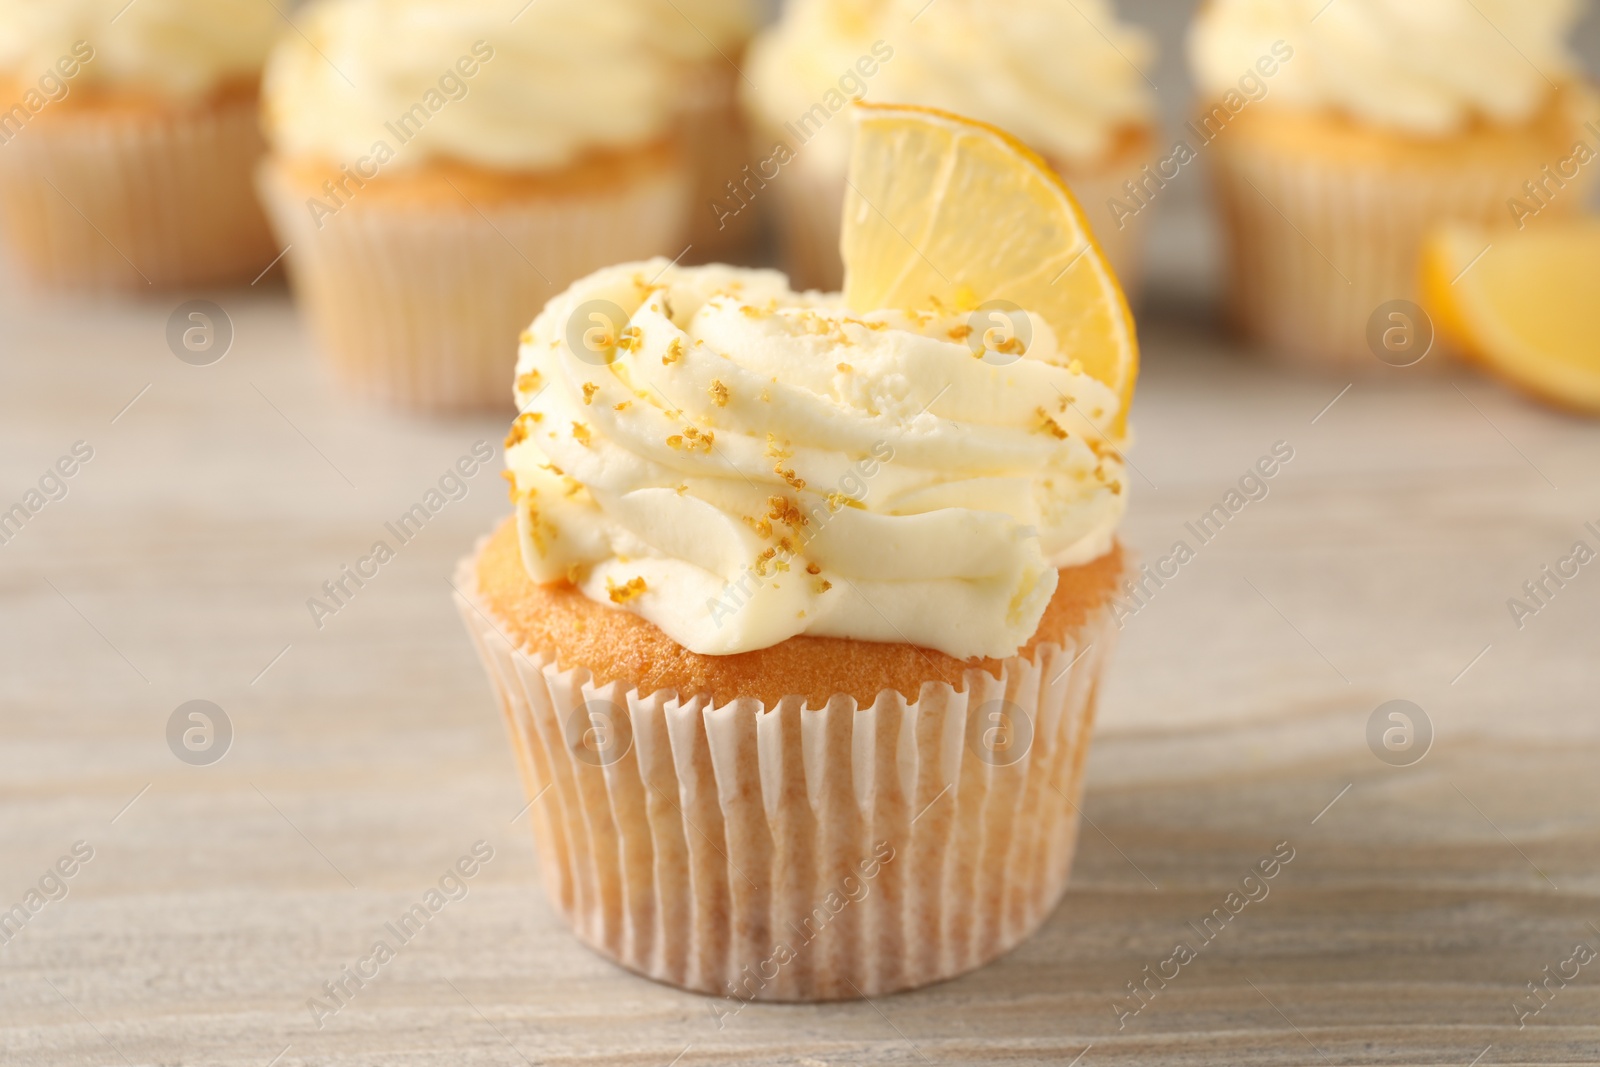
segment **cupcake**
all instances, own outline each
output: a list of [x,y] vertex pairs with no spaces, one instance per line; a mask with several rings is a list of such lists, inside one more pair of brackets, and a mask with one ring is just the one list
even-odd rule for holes
[[[707,12],[743,10],[740,0],[707,1],[686,11],[667,0],[539,0],[509,18],[504,4],[485,0],[319,0],[303,10],[298,33],[287,35],[269,60],[264,89],[266,124],[272,150],[260,178],[276,230],[286,246],[295,290],[336,376],[354,392],[404,408],[446,410],[507,405],[512,353],[506,344],[547,300],[578,278],[607,263],[684,251],[697,169],[685,127],[690,110],[715,110],[711,76],[723,61],[709,32],[736,37],[741,18],[712,19]],[[698,86],[686,104],[684,84]]]
[[[488,668],[526,785],[547,893],[584,942],[629,970],[724,999],[729,1013],[750,1000],[824,1000],[878,995],[952,977],[1005,953],[1041,923],[1063,893],[1076,838],[1083,765],[1100,677],[1116,632],[1113,597],[1126,577],[1114,530],[1125,507],[1119,447],[1123,396],[1073,357],[1094,314],[1025,312],[1027,343],[989,346],[953,300],[928,291],[922,309],[849,307],[846,295],[795,291],[778,272],[652,260],[604,269],[577,282],[544,309],[522,339],[515,379],[520,410],[505,444],[513,514],[462,563],[454,580],[463,617]],[[1070,221],[1054,215],[1030,232],[1054,231],[1051,273],[1090,261],[1066,286],[1110,274]],[[1040,163],[1015,153],[1035,191],[1061,185]],[[913,214],[885,200],[889,223],[909,226]],[[981,302],[998,294],[953,271]],[[876,193],[880,182],[856,169],[854,185]],[[995,173],[991,155],[961,174]]]
[[77,0],[0,0],[0,231],[21,274],[46,288],[120,290],[206,285],[253,279],[277,254],[252,185],[252,171],[264,149],[257,122],[257,89],[262,63],[283,22],[266,0]]
[[1368,328],[1392,301],[1417,301],[1420,252],[1429,231],[1452,221],[1519,230],[1580,212],[1594,183],[1595,170],[1573,162],[1580,143],[1587,159],[1600,149],[1595,100],[1564,44],[1580,9],[1572,0],[1517,3],[1453,0],[1414,5],[1359,0],[1210,0],[1190,32],[1190,58],[1206,102],[1191,126],[1194,152],[1209,157],[1229,247],[1228,310],[1241,332],[1283,361],[1346,371],[1377,368],[1379,350]]
[[850,99],[932,106],[996,124],[1023,140],[1063,176],[1076,194],[1125,289],[1137,289],[1147,212],[1117,206],[1128,197],[1126,182],[1142,180],[1142,167],[1154,162],[1154,93],[1140,69],[1154,57],[1147,35],[1116,18],[1109,0],[1063,4],[1050,0],[1011,0],[1000,10],[979,0],[855,0],[793,0],[780,23],[760,36],[753,46],[745,101],[762,159],[779,157],[762,172],[771,188],[747,197],[772,196],[789,271],[798,285],[830,289],[839,287],[838,221],[850,144],[848,123],[841,113]]

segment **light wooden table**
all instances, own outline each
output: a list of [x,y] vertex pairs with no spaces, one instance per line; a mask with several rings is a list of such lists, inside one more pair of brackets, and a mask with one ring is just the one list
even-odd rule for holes
[[[1600,425],[1546,413],[1471,377],[1393,375],[1377,382],[1294,379],[1233,357],[1182,309],[1148,321],[1128,542],[1155,560],[1276,441],[1293,445],[1293,462],[1127,624],[1092,754],[1083,841],[1067,899],[1037,937],[986,970],[932,989],[855,1005],[747,1008],[719,1026],[706,1000],[627,975],[580,947],[542,899],[519,787],[489,691],[450,601],[450,566],[508,506],[491,468],[318,631],[304,605],[480,438],[499,446],[502,419],[427,423],[359,409],[329,389],[281,289],[220,294],[237,334],[227,358],[203,368],[174,359],[163,336],[173,299],[101,308],[21,297],[8,285],[0,310],[0,507],[9,507],[80,439],[94,456],[0,552],[0,906],[16,904],[80,840],[94,855],[0,952],[0,1060],[13,1065],[628,1064],[1078,1063],[1083,1064],[1544,1064],[1600,1061],[1600,960],[1586,966],[1519,1030],[1515,1005],[1581,941],[1600,949],[1600,718],[1595,714],[1600,562],[1587,567],[1519,632],[1505,602],[1600,520]],[[495,858],[346,1008],[317,1028],[307,1004],[479,839]],[[1296,858],[1135,1016],[1127,987],[1159,964],[1277,843],[1287,841]],[[173,709],[194,698],[215,701],[232,721],[231,750],[210,767],[180,763],[165,738]],[[1424,708],[1437,739],[1414,766],[1386,766],[1367,746],[1368,716],[1391,698]]]

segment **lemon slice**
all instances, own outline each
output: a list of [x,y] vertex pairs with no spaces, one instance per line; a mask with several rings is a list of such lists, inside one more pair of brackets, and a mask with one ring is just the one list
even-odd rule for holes
[[890,309],[925,311],[938,306],[972,309],[995,300],[1044,317],[1056,333],[1065,363],[1074,360],[1122,398],[1115,430],[1123,430],[1139,366],[1135,330],[1126,299],[1074,196],[1049,166],[1016,139],[994,127],[934,109],[913,106],[857,104],[855,109],[856,133],[843,218],[841,249],[845,267],[844,300],[856,312]]
[[1491,231],[1466,226],[1452,226],[1435,233],[1423,251],[1423,292],[1438,330],[1468,356],[1513,385],[1555,405],[1600,414],[1600,218],[1517,232]]

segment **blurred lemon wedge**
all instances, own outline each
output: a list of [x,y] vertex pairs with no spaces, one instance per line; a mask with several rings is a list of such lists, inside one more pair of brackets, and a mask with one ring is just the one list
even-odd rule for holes
[[1590,413],[1600,413],[1600,219],[1588,219],[1519,232],[1491,231],[1469,226],[1451,226],[1432,235],[1423,254],[1423,293],[1439,332],[1469,357],[1511,384],[1553,404]]
[[1137,374],[1138,356],[1134,325],[1123,293],[1073,195],[1051,168],[1015,138],[992,126],[933,109],[913,106],[856,104],[856,139],[850,167],[841,238],[845,302],[858,313],[887,309],[924,311],[939,307],[969,310],[992,301],[1004,301],[1044,318],[1057,334],[1063,362],[1080,361],[1084,371],[1111,388],[1122,400],[1113,432],[1122,433]]

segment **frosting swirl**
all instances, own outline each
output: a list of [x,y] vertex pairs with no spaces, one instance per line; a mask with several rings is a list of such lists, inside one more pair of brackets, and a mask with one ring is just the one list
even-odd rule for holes
[[[276,150],[294,156],[349,162],[371,153],[379,140],[396,149],[394,166],[415,166],[440,157],[503,170],[535,170],[562,167],[591,152],[635,147],[669,135],[677,118],[683,79],[697,65],[729,62],[754,20],[749,0],[538,0],[526,6],[501,0],[316,0],[299,20],[303,35],[289,34],[270,58],[265,85],[267,126]],[[412,112],[427,120],[403,127],[403,147],[389,126]]]
[[1096,429],[1112,425],[1119,399],[1069,360],[1042,319],[1029,315],[1033,337],[1025,352],[974,344],[965,312],[851,314],[836,294],[794,293],[780,273],[723,267],[678,268],[661,259],[609,268],[579,281],[548,305],[523,337],[515,391],[520,410],[506,450],[526,566],[535,581],[572,580],[587,597],[641,614],[691,651],[722,655],[766,647],[798,634],[912,643],[960,657],[1011,655],[1030,638],[1056,586],[1056,568],[1088,561],[1108,551],[1125,503],[1119,445]]
[[[1118,20],[1109,0],[1009,0],[1002,18],[986,0],[882,0],[865,4],[841,4],[839,0],[795,0],[779,25],[761,36],[752,50],[750,105],[774,128],[794,121],[811,109],[879,40],[893,55],[852,94],[874,101],[933,106],[990,122],[1010,131],[1038,151],[1064,162],[1094,162],[1111,150],[1120,132],[1152,123],[1155,97],[1140,70],[1153,60],[1154,45],[1144,31]],[[842,171],[850,148],[849,123],[837,122],[805,147],[826,157]]]
[[71,52],[75,42],[86,41],[94,50],[94,57],[73,80],[75,85],[127,86],[182,99],[201,96],[230,81],[255,79],[277,34],[287,27],[269,0],[141,0],[131,5],[125,0],[0,0],[0,69],[30,80],[53,66],[60,57]]
[[1236,88],[1240,79],[1279,39],[1294,48],[1294,57],[1273,78],[1268,102],[1296,108],[1337,110],[1361,121],[1423,135],[1443,135],[1459,131],[1477,118],[1512,124],[1531,119],[1548,100],[1552,84],[1572,76],[1575,66],[1565,42],[1581,11],[1576,0],[1335,0],[1210,0],[1191,28],[1188,52],[1202,90],[1217,95]]

